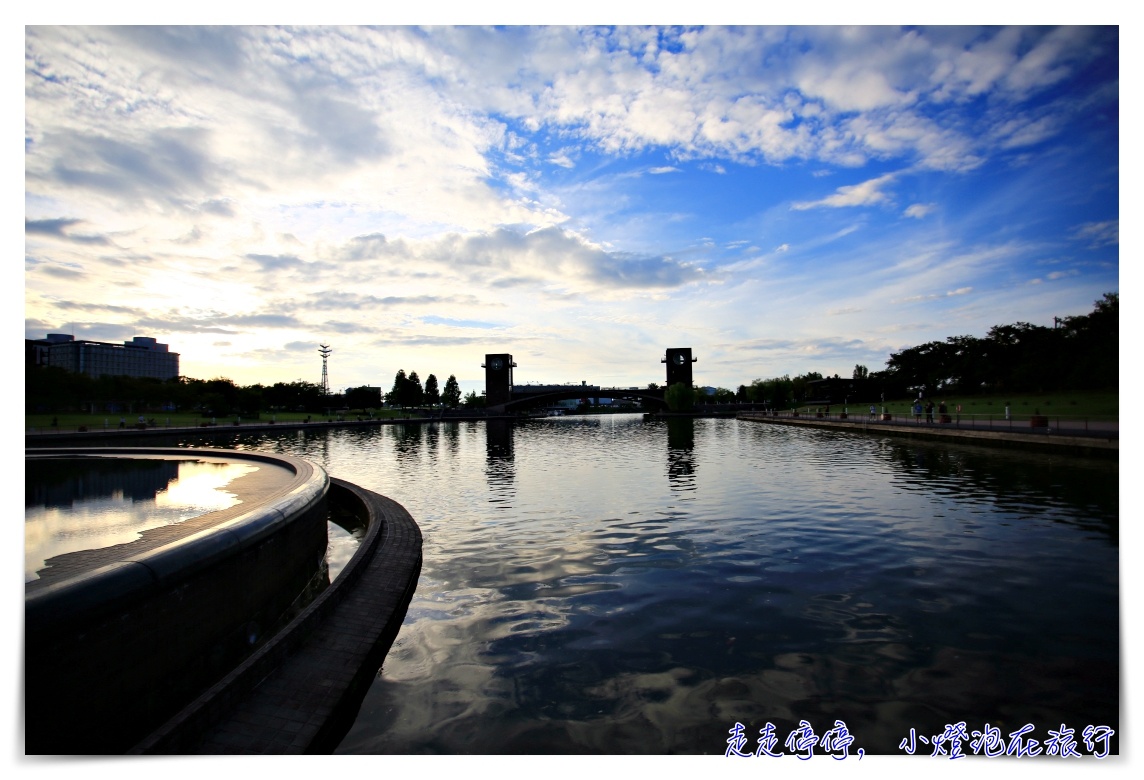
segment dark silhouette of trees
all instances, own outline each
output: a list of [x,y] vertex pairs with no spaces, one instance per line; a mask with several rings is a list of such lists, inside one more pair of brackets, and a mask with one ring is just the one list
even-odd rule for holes
[[895,390],[894,395],[922,393],[929,395],[952,392],[963,394],[1113,389],[1118,386],[1119,374],[1118,332],[1118,293],[1108,293],[1097,301],[1091,314],[1057,319],[1053,328],[1022,322],[992,327],[984,338],[969,336],[948,337],[945,341],[934,341],[892,353],[881,378]]
[[425,403],[431,406],[437,406],[441,401],[437,377],[432,373],[425,379],[424,392],[424,399]]
[[325,402],[320,385],[300,380],[288,383],[279,382],[263,389],[262,396],[267,409],[271,411],[296,411],[317,412],[323,409]]
[[405,373],[404,369],[399,369],[396,374],[392,388],[386,396],[386,402],[390,405],[399,407],[408,405],[409,392],[408,388],[409,380]]
[[793,381],[787,374],[780,377],[765,379],[754,379],[750,385],[740,386],[738,396],[742,401],[765,405],[769,407],[781,409],[786,408],[793,402]]
[[407,377],[403,369],[397,372],[392,389],[385,398],[390,405],[403,407],[442,403],[449,408],[455,408],[460,403],[461,395],[455,376],[451,375],[446,382],[444,394],[441,394],[437,377],[433,374],[428,375],[424,388],[416,371],[410,372]]
[[[219,377],[208,380],[185,377],[164,380],[123,376],[103,376],[96,378],[57,367],[28,364],[25,369],[25,404],[27,413],[73,411],[133,415],[147,411],[193,411],[208,417],[256,417],[261,411],[323,413],[333,404],[345,403],[350,409],[380,408],[383,396],[378,388],[366,386],[347,389],[344,396],[323,396],[320,385],[300,380],[286,383],[238,385],[229,378]],[[394,377],[393,389],[383,397],[394,407],[442,403],[450,409],[461,404],[461,392],[455,376],[450,375],[442,394],[435,375],[430,374],[423,388],[416,372],[407,375],[400,369]]]
[[696,396],[696,391],[685,382],[678,382],[669,386],[665,392],[665,400],[670,411],[678,412],[691,410],[695,404]]
[[366,386],[348,388],[345,392],[345,403],[347,408],[354,409],[380,408],[381,404],[381,392],[379,388]]
[[408,394],[406,402],[402,405],[411,406],[418,406],[422,404],[424,400],[424,390],[420,379],[416,371],[409,373],[406,389]]
[[446,381],[442,395],[442,401],[447,408],[454,409],[458,407],[461,401],[461,391],[454,375],[450,375]]

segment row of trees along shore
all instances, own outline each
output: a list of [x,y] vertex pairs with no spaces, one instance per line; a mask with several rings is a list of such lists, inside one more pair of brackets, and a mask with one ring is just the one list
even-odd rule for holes
[[[955,336],[891,353],[884,371],[869,372],[864,366],[856,365],[852,377],[871,397],[898,398],[955,393],[968,396],[1001,392],[1086,391],[1116,389],[1119,381],[1119,293],[1106,293],[1088,314],[1055,319],[1053,328],[1023,322],[992,327],[985,337]],[[130,413],[148,410],[196,410],[206,415],[240,415],[252,417],[266,411],[321,413],[338,408],[363,409],[381,407],[382,397],[379,387],[348,388],[344,396],[323,395],[320,385],[303,381],[242,386],[222,377],[208,380],[180,377],[168,381],[121,376],[91,377],[57,368],[27,365],[25,375],[25,404],[27,413],[72,410],[99,412],[115,409]],[[482,407],[484,399],[474,391],[462,398],[455,376],[450,375],[441,389],[433,373],[422,383],[417,373],[399,370],[385,399],[391,406]],[[826,378],[818,372],[756,380],[733,391],[720,389],[713,400],[763,403],[780,408],[807,400],[812,382]]]
[[[103,376],[96,378],[48,366],[27,366],[25,374],[25,408],[27,413],[74,410],[100,413],[111,411],[130,414],[161,410],[198,411],[204,416],[240,415],[251,419],[263,412],[283,411],[321,414],[345,408],[361,410],[382,407],[382,394],[379,388],[366,386],[349,388],[342,394],[323,394],[320,384],[299,380],[287,383],[239,385],[224,377],[207,380],[183,377],[167,380],[122,376]],[[450,375],[443,390],[438,393],[436,376],[429,375],[423,388],[415,372],[407,378],[399,371],[395,389],[384,396],[391,406],[439,405],[454,409],[461,404],[461,393],[455,376]]]
[[417,372],[413,371],[407,376],[404,369],[400,369],[395,376],[393,387],[386,395],[386,402],[392,406],[404,407],[429,406],[433,407],[440,406],[452,409],[458,407],[461,402],[461,392],[454,374],[448,377],[443,389],[439,389],[438,378],[432,373],[428,375],[423,386]]
[[[1023,322],[993,326],[983,338],[966,335],[933,341],[892,353],[883,371],[870,372],[865,366],[856,365],[850,379],[861,400],[885,399],[952,394],[964,396],[1026,392],[1037,393],[1115,390],[1119,383],[1119,293],[1105,293],[1089,314],[1054,319],[1053,328]],[[814,372],[798,375],[755,380],[749,385],[740,385],[734,396],[736,400],[763,403],[779,408],[812,399],[814,381],[833,378]]]

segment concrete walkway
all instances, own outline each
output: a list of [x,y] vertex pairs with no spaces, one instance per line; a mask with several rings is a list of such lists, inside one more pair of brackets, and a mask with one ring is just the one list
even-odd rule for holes
[[804,415],[796,417],[789,414],[741,413],[738,419],[754,422],[844,430],[927,439],[954,440],[963,442],[1040,449],[1066,450],[1080,454],[1103,454],[1118,457],[1119,445],[1119,427],[1117,422],[1085,423],[1087,427],[1056,425],[1051,417],[1049,426],[1032,428],[1027,420],[1005,420],[954,418],[948,423],[917,422],[912,418],[887,420],[871,418],[865,415],[849,415],[845,420],[838,415],[820,417]]
[[129,752],[134,753],[192,754],[291,754],[332,752],[348,730],[373,679],[401,626],[421,569],[421,531],[405,509],[392,500],[331,477],[331,498],[356,502],[370,517],[369,528],[355,556],[332,584],[283,631],[239,667]]

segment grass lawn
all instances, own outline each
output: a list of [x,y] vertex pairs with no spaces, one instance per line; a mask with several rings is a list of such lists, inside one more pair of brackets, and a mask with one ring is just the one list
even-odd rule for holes
[[[935,405],[944,401],[952,414],[958,403],[962,405],[961,415],[992,415],[1003,417],[1006,403],[1011,404],[1011,414],[1015,417],[1024,417],[1037,413],[1053,417],[1080,417],[1103,420],[1118,420],[1119,414],[1118,403],[1120,395],[1116,392],[1025,394],[979,396],[935,395],[932,399]],[[883,404],[890,414],[907,416],[912,414],[911,409],[914,399],[897,399]]]

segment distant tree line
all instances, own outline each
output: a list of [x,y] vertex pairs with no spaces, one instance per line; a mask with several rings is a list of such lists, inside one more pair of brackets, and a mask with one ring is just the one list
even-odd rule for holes
[[229,379],[220,377],[208,380],[180,377],[167,380],[125,376],[101,376],[97,378],[51,366],[25,366],[25,406],[27,412],[77,410],[94,412],[117,411],[132,413],[148,410],[195,410],[209,416],[245,415],[252,416],[264,410],[282,409],[316,412],[330,404],[318,385],[300,381],[266,386],[259,384],[239,386]]
[[[96,378],[55,367],[27,365],[25,373],[25,408],[28,413],[73,410],[132,414],[145,411],[194,411],[206,416],[224,417],[235,415],[253,417],[263,412],[289,411],[316,414],[339,408],[362,410],[382,407],[383,397],[380,388],[365,386],[349,388],[343,394],[323,394],[321,385],[300,380],[269,385],[256,384],[241,386],[224,377],[207,380],[179,377],[168,380],[122,376],[103,376]],[[399,371],[394,391],[385,394],[385,401],[398,406],[443,405],[453,409],[461,403],[461,392],[454,376],[449,376],[443,392],[438,392],[436,376],[429,375],[423,388],[415,372],[407,378]]]
[[403,368],[396,373],[392,389],[386,395],[386,401],[389,405],[398,407],[441,406],[451,409],[457,408],[461,402],[461,391],[454,375],[450,375],[446,381],[443,389],[440,389],[437,377],[433,374],[429,374],[423,386],[416,370],[407,375]]
[[[1119,382],[1119,293],[1105,293],[1089,314],[1055,319],[1053,328],[1022,322],[991,327],[985,337],[953,336],[891,353],[884,370],[872,372],[862,365],[855,365],[849,384],[860,397],[872,399],[955,393],[963,395],[1027,392],[1037,393],[1117,389]],[[811,383],[826,378],[816,371],[792,377],[788,375],[769,379],[755,379],[750,385],[740,385],[735,395],[737,400],[784,408],[813,399],[816,391]]]
[[767,379],[754,379],[750,385],[740,385],[735,395],[735,399],[741,402],[748,402],[780,409],[799,404],[808,398],[809,382],[824,378],[819,372],[809,372],[792,378],[788,375]]
[[882,376],[885,383],[904,395],[920,391],[930,394],[953,392],[967,395],[1002,392],[1047,392],[1115,389],[1119,383],[1119,302],[1117,293],[1105,293],[1089,314],[1056,319],[1053,328],[1024,322],[993,326],[984,338],[969,336],[952,336],[943,341],[934,341],[892,353]]

